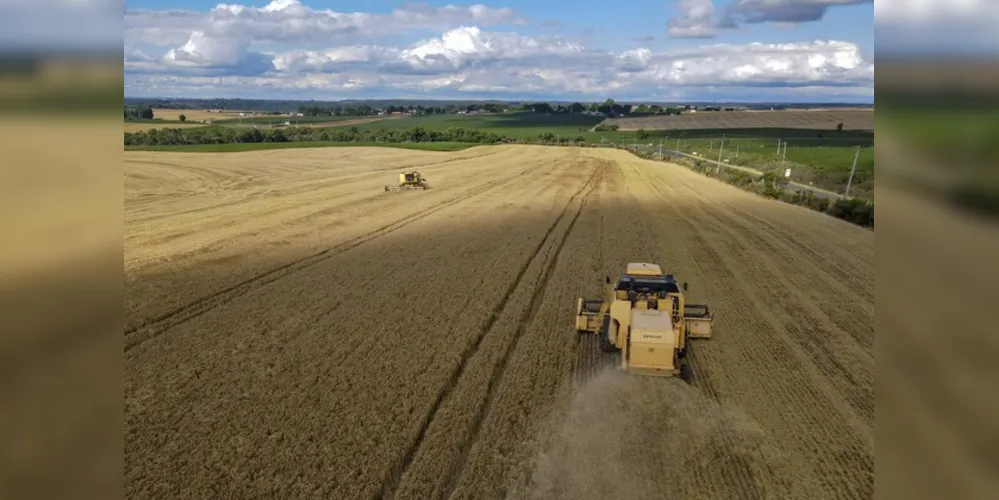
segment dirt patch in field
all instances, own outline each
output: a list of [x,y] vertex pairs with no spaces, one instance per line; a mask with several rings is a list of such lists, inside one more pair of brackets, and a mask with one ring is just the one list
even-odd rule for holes
[[566,499],[721,498],[799,498],[791,492],[794,480],[781,473],[787,458],[767,443],[766,435],[759,425],[737,409],[712,401],[695,389],[676,379],[634,377],[608,368],[580,388],[573,398],[568,410],[552,427],[550,447],[540,454],[526,497],[532,499]]

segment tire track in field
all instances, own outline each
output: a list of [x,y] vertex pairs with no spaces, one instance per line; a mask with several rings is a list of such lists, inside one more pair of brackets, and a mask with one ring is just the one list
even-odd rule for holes
[[[756,298],[755,287],[744,280],[721,255],[722,251],[717,249],[700,234],[692,232],[692,240],[697,244],[705,258],[715,266],[714,273],[722,283],[736,286],[728,290],[733,296],[729,304],[731,316],[740,318],[738,325],[745,328],[736,333],[753,337],[749,342],[740,342],[741,360],[750,365],[758,366],[758,375],[752,377],[755,389],[785,403],[779,408],[767,406],[758,409],[779,426],[786,429],[785,439],[792,439],[794,443],[784,443],[797,449],[811,459],[801,465],[812,470],[803,480],[817,481],[820,491],[837,493],[833,498],[869,498],[873,487],[873,456],[861,437],[851,432],[855,427],[831,416],[839,413],[843,410],[829,399],[829,393],[821,388],[823,382],[813,375],[805,381],[789,381],[764,373],[777,366],[785,374],[794,373],[806,367],[799,351],[786,340],[787,333],[781,326],[780,320]],[[713,370],[724,370],[727,364],[714,363]]]
[[[127,219],[125,225],[135,225],[169,218],[195,214],[202,212],[244,204],[251,200],[255,201],[263,199],[267,196],[274,196],[269,193],[259,192],[249,192],[244,198],[233,200],[227,202],[158,215],[149,216],[141,218]],[[343,178],[336,178],[323,183],[308,184],[297,189],[279,193],[275,198],[288,197],[310,191],[316,191],[328,186],[343,187],[353,184],[349,182],[343,182]],[[378,193],[358,199],[348,199],[340,198],[335,205],[325,207],[324,210],[344,207],[342,206],[357,204],[372,200],[384,195],[384,193]],[[283,207],[267,212],[261,212],[260,216],[264,216],[308,204],[315,200],[304,200],[296,207]]]
[[[772,399],[785,402],[779,409],[768,405],[758,409],[771,424],[787,429],[795,443],[790,446],[798,447],[812,459],[801,465],[807,469],[795,475],[805,482],[818,480],[825,483],[814,487],[827,492],[842,489],[844,484],[863,484],[861,480],[851,476],[851,472],[866,468],[868,464],[857,464],[836,460],[828,463],[836,448],[847,445],[858,458],[866,456],[859,443],[849,435],[847,426],[830,425],[829,416],[839,409],[827,403],[828,395],[808,383],[802,383],[774,378],[766,372],[779,365],[782,373],[793,373],[801,368],[795,350],[773,332],[780,333],[776,318],[765,309],[765,305],[751,299],[753,291],[731,268],[715,248],[700,235],[692,232],[691,240],[701,251],[701,259],[711,265],[719,286],[736,286],[729,289],[728,318],[720,318],[721,323],[742,328],[731,330],[733,334],[753,338],[746,342],[740,342],[736,349],[740,351],[739,360],[749,366],[757,366],[752,381],[761,394],[770,394]],[[728,365],[723,362],[708,362],[694,350],[698,366],[710,372],[710,376],[701,378],[714,378],[715,370],[721,375]],[[849,444],[841,445],[845,436]],[[739,318],[737,322],[729,318]]]
[[587,181],[583,188],[572,197],[567,205],[567,211],[578,196],[580,203],[565,231],[560,234],[558,244],[545,255],[543,274],[536,284],[529,301],[529,307],[521,316],[516,334],[494,371],[488,387],[486,402],[480,409],[473,422],[472,431],[468,439],[463,445],[458,468],[449,479],[444,498],[451,498],[464,471],[468,455],[479,436],[483,423],[494,408],[496,399],[499,393],[497,389],[507,374],[510,358],[522,341],[528,328],[532,324],[542,305],[552,275],[557,266],[560,257],[569,236],[575,227],[587,203],[587,199],[595,188],[602,181],[604,168],[602,164]]
[[597,335],[589,334],[577,334],[576,357],[573,372],[573,380],[576,385],[580,385],[589,379],[598,372],[602,361]]
[[[807,433],[794,432],[798,447],[816,461],[802,465],[813,469],[812,479],[818,481],[822,491],[833,492],[833,498],[867,498],[873,492],[873,455],[867,448],[868,442],[850,430],[857,430],[857,425],[828,418],[831,414],[842,413],[843,409],[832,402],[829,390],[821,377],[811,376],[811,383],[786,383],[761,373],[753,382],[764,392],[793,403],[784,405],[774,417],[792,424],[791,429],[799,428],[808,429]],[[723,283],[734,286],[728,290],[736,295],[731,298],[731,315],[740,318],[741,324],[754,332],[752,341],[740,343],[747,363],[759,365],[761,370],[767,370],[771,363],[780,360],[791,365],[784,368],[784,372],[792,372],[794,367],[809,367],[808,361],[789,339],[789,335],[783,324],[758,297],[759,287],[746,282],[743,275],[736,272],[731,262],[721,256],[727,249],[718,247],[707,240],[704,227],[688,217],[682,209],[673,210],[687,226],[687,231],[703,259],[711,262],[712,274]],[[656,187],[661,198],[670,204],[669,197]],[[636,173],[646,181],[639,168],[635,167]],[[754,266],[750,265],[748,270],[755,273]]]
[[[578,386],[598,373],[602,368],[608,364],[600,348],[598,335],[590,334],[581,334],[577,332],[576,339],[576,356],[573,362],[573,382]],[[596,275],[601,274],[605,267],[603,251],[605,219],[604,200],[601,195],[605,190],[613,193],[617,187],[617,181],[612,175],[609,180],[606,176],[602,179],[601,185],[602,189],[597,191],[594,197],[594,204],[598,210],[597,218],[596,257],[590,270]]]
[[[678,183],[696,198],[702,205],[702,211],[710,217],[709,211],[732,222],[720,226],[732,230],[738,230],[745,237],[754,240],[761,249],[768,249],[767,255],[772,255],[781,259],[789,269],[797,269],[800,265],[792,260],[802,254],[814,253],[835,270],[830,273],[824,266],[812,264],[805,259],[810,270],[816,271],[825,285],[837,292],[829,295],[835,299],[840,299],[834,311],[844,311],[836,317],[844,319],[842,329],[868,354],[873,354],[873,327],[870,321],[863,321],[862,315],[873,317],[873,287],[851,274],[831,260],[821,256],[816,250],[784,231],[780,230],[764,221],[722,202],[718,204],[728,209],[723,211],[714,207],[702,194],[680,180]],[[779,234],[781,238],[763,238],[750,219],[767,228],[766,234]],[[811,302],[821,315],[836,323],[830,314],[823,311],[819,304]],[[843,281],[853,282],[853,286],[845,285]],[[794,247],[788,245],[787,242],[793,243]],[[856,314],[847,310],[856,310]]]
[[537,164],[511,176],[488,183],[471,192],[457,196],[342,243],[261,273],[215,293],[195,300],[157,316],[137,325],[124,328],[125,340],[124,352],[127,352],[177,326],[285,276],[301,271],[367,242],[391,233],[440,211],[509,183],[541,167]]
[[[492,311],[489,317],[473,343],[462,353],[461,360],[436,398],[430,410],[422,421],[416,438],[403,454],[399,464],[384,482],[382,498],[390,498],[394,497],[418,453],[423,446],[431,424],[436,418],[443,404],[459,384],[466,371],[469,362],[479,350],[484,340],[489,334],[512,298],[523,283],[527,272],[538,259],[544,248],[552,246],[557,238],[554,234],[556,229],[568,214],[573,202],[589,187],[596,176],[596,171],[569,200],[557,218],[549,227],[541,240],[519,271],[513,281]],[[516,341],[514,338],[497,367],[504,367]],[[566,232],[562,234],[559,250],[579,215],[578,211]],[[488,391],[487,402],[492,400],[495,380],[490,380]],[[467,449],[474,440],[474,431],[467,445],[463,446],[463,454],[467,454]],[[473,422],[476,432],[482,417],[478,415]],[[523,326],[517,331],[518,337],[522,332]]]
[[[302,184],[281,193],[280,196],[289,196],[319,189],[326,186],[335,186],[342,187],[358,183],[371,178],[384,177],[384,171],[403,171],[417,168],[432,167],[434,172],[439,173],[461,165],[452,165],[456,162],[482,160],[501,153],[491,152],[479,155],[460,157],[434,162],[400,165],[389,167],[376,168],[333,178],[323,182],[319,179],[303,180]],[[208,210],[228,207],[246,202],[246,198],[207,206],[139,218],[125,220],[125,225],[133,225],[177,216],[188,215]],[[385,195],[380,192],[374,195],[355,200],[348,200],[338,204],[333,207],[362,203]],[[142,163],[194,170],[192,167],[148,160],[135,160],[134,163]],[[260,192],[247,192],[249,196],[263,194]],[[199,193],[193,192],[182,196],[191,196]],[[443,169],[436,169],[440,166],[447,166]],[[289,207],[284,207],[279,210],[285,210]],[[303,200],[303,204],[310,203]],[[259,215],[267,215],[266,212]]]
[[745,219],[749,219],[766,228],[769,234],[780,236],[775,242],[779,244],[783,242],[795,246],[803,254],[809,254],[824,262],[828,263],[831,267],[825,268],[816,265],[815,269],[827,275],[831,274],[834,282],[839,280],[853,283],[850,289],[863,295],[863,300],[873,300],[873,282],[866,281],[865,277],[855,275],[834,260],[808,244],[801,241],[792,234],[786,231],[781,227],[762,218],[751,214],[741,209],[722,203],[734,214],[741,216]]
[[[765,493],[759,489],[761,475],[768,476],[776,476],[773,470],[769,469],[767,464],[752,464],[745,456],[734,454],[731,451],[739,448],[738,435],[728,436],[719,436],[717,441],[712,443],[709,450],[719,463],[717,467],[707,470],[698,468],[696,481],[705,487],[712,488],[712,493],[721,498],[741,498],[748,499],[765,498]],[[688,362],[693,373],[692,386],[702,390],[713,401],[721,401],[716,385],[712,379],[706,375],[697,359],[695,342],[691,342],[688,348]],[[656,183],[656,179],[650,179],[644,175],[640,167],[631,165],[637,175],[654,194],[663,199],[668,197]],[[652,223],[649,218],[643,218],[648,226]],[[647,227],[654,234],[658,233],[653,227]],[[762,471],[755,470],[753,466],[763,467]],[[681,213],[675,206],[673,212]]]
[[[836,327],[830,318],[816,305],[799,296],[792,296],[786,291],[796,289],[795,285],[776,268],[769,254],[758,251],[759,247],[767,248],[766,242],[748,229],[736,230],[732,220],[717,211],[724,221],[708,213],[705,201],[698,195],[698,200],[702,206],[694,207],[699,214],[710,222],[709,226],[717,228],[728,236],[722,240],[726,248],[722,249],[726,255],[742,255],[748,252],[755,258],[746,259],[743,268],[763,276],[766,282],[782,285],[771,289],[778,300],[772,301],[781,307],[788,318],[812,318],[830,334],[852,339],[849,333]],[[873,422],[873,387],[865,394],[859,394],[851,389],[867,385],[842,364],[833,353],[843,351],[835,346],[821,345],[814,332],[806,331],[799,322],[781,322],[784,330],[791,334],[788,338],[809,354],[808,358],[825,379],[838,382],[826,389],[832,394],[837,394],[850,403],[851,408],[861,413],[859,420]],[[663,189],[650,183],[663,199],[668,201],[670,197]],[[693,226],[698,228],[706,226],[683,216]],[[649,182],[640,169],[636,168],[643,180]],[[805,304],[799,305],[800,300],[805,300]],[[781,252],[777,250],[776,255],[780,256]],[[856,353],[862,357],[864,353]]]
[[[783,324],[796,344],[807,352],[812,363],[827,380],[834,381],[831,391],[840,395],[859,414],[854,416],[865,426],[874,422],[873,353],[873,329],[869,322],[852,321],[843,329],[804,293],[792,295],[791,290],[807,291],[809,283],[799,283],[782,272],[771,259],[782,259],[789,270],[796,267],[786,256],[792,249],[783,250],[771,245],[756,233],[719,210],[713,210],[719,217],[709,214],[710,207],[698,196],[701,207],[696,207],[700,214],[730,237],[723,239],[730,255],[750,254],[754,257],[747,260],[746,269],[752,269],[764,277],[765,282],[779,284],[771,289],[777,299],[773,302],[783,309],[787,317],[800,319]],[[802,324],[805,319],[811,319],[812,327],[807,329]],[[854,344],[840,341],[852,338]],[[773,251],[765,252],[758,250],[767,248]],[[871,333],[862,337],[863,332]]]
[[[734,218],[738,218],[740,223],[744,227],[749,228],[750,220],[766,228],[768,234],[780,236],[780,238],[772,238],[768,241],[768,245],[776,245],[789,250],[788,244],[795,246],[801,252],[793,252],[817,257],[820,262],[828,263],[830,268],[819,266],[812,266],[812,268],[821,273],[825,281],[836,286],[841,286],[841,282],[846,281],[852,282],[854,286],[848,287],[851,293],[863,294],[863,299],[869,303],[873,297],[873,286],[862,276],[858,276],[850,272],[837,262],[807,244],[800,241],[795,235],[788,232],[781,227],[722,200],[710,200],[715,204],[726,209],[726,213]],[[681,179],[676,178],[676,185],[682,186],[699,200],[706,204],[709,204],[702,193]]]

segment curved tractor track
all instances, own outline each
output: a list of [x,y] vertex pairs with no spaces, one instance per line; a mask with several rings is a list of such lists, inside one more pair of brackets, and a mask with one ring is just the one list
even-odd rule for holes
[[[440,154],[364,147],[211,154],[125,153],[125,494],[130,498],[355,498],[430,499],[503,498],[872,498],[874,481],[874,234],[804,209],[767,201],[669,164],[650,162],[612,150],[502,146]],[[692,382],[622,376],[592,336],[579,336],[572,328],[576,295],[599,296],[605,275],[616,275],[627,261],[657,261],[691,285],[691,300],[710,303],[716,314],[715,337],[691,346]],[[381,187],[411,167],[427,175],[432,190],[386,194]]]

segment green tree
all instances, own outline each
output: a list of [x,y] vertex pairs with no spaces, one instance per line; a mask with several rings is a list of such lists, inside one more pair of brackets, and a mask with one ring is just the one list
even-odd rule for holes
[[586,108],[580,103],[577,102],[570,105],[570,112],[575,114],[582,113]]
[[187,116],[183,114],[180,114],[178,118],[181,122],[186,122]]
[[140,117],[145,120],[150,120],[154,119],[154,113],[151,107],[145,107],[141,110],[140,115]]
[[551,113],[553,110],[550,104],[542,102],[543,103],[536,103],[532,104],[532,111],[536,113]]
[[647,131],[643,129],[639,129],[636,134],[638,139],[643,140],[644,140],[648,139],[650,135]]

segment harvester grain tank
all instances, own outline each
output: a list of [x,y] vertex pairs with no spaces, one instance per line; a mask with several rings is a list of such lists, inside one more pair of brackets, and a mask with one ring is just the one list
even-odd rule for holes
[[712,336],[713,316],[706,304],[687,304],[686,299],[687,283],[678,284],[673,274],[663,274],[660,265],[648,263],[629,263],[624,274],[612,283],[610,277],[605,277],[606,290],[603,299],[577,298],[575,326],[579,333],[598,335],[602,351],[620,355],[618,368],[631,374],[670,377],[679,376],[686,380],[690,374],[686,357],[689,339],[706,339]]

